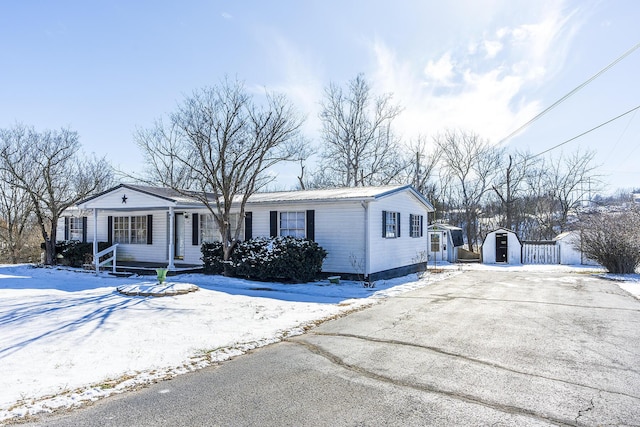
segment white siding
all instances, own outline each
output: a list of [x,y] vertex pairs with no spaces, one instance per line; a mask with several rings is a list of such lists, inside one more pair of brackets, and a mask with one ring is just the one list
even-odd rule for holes
[[[143,209],[147,208],[168,207],[175,204],[173,202],[165,199],[147,194],[128,188],[118,188],[118,189],[107,193],[90,200],[79,207],[86,209],[98,208],[99,209],[112,209],[116,207],[126,208]],[[122,201],[126,195],[126,202]]]
[[[415,264],[423,252],[427,250],[427,234],[428,214],[424,205],[408,192],[402,192],[393,194],[370,203],[370,221],[369,225],[370,247],[370,273],[373,273]],[[399,212],[401,230],[399,238],[382,238],[382,215],[383,211]],[[410,214],[423,215],[423,236],[418,238],[410,237]]]
[[504,229],[498,229],[488,234],[485,238],[481,249],[482,255],[482,262],[488,264],[492,264],[496,263],[496,233],[507,233],[507,264],[521,264],[521,244],[514,232]]
[[282,212],[287,211],[300,211],[315,210],[315,241],[329,253],[323,264],[323,271],[330,272],[359,273],[351,265],[350,258],[352,254],[359,259],[364,258],[364,209],[359,202],[309,202],[303,203],[279,204],[275,205],[269,204],[248,207],[247,211],[252,211],[253,237],[261,236],[268,237],[270,233],[270,211]]

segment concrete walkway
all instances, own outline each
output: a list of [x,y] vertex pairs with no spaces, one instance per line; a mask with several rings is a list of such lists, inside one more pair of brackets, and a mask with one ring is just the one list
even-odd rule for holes
[[640,425],[640,303],[613,283],[585,274],[472,271],[387,301],[373,307],[324,324],[309,333],[257,351],[212,368],[179,377],[133,393],[111,398],[67,415],[43,418],[38,426],[180,426],[249,425],[272,426],[437,426]]

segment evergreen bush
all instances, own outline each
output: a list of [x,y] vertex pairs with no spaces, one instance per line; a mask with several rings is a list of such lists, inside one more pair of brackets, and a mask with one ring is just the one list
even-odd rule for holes
[[[286,236],[288,237],[265,238],[261,237],[238,243],[233,253],[229,270],[233,275],[254,280],[267,281],[273,280],[282,281],[307,282],[315,279],[321,271],[322,264],[328,253],[314,241]],[[222,248],[220,243],[219,249],[213,244],[207,244],[202,247],[204,267],[205,272],[219,274],[225,269],[222,260]]]
[[[82,242],[75,240],[67,240],[65,241],[56,242],[56,253],[58,257],[57,264],[74,267],[82,267],[85,263],[90,262],[93,256],[93,242]],[[108,242],[98,242],[98,251],[101,251],[109,247]]]

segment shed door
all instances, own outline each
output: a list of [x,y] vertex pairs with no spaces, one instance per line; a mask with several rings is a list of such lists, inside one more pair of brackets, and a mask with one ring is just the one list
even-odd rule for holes
[[442,232],[430,232],[429,235],[429,245],[430,259],[434,259],[437,261],[441,261],[445,259],[444,254],[444,241]]
[[508,233],[496,233],[496,262],[502,262],[507,263],[508,261],[507,257],[508,249]]

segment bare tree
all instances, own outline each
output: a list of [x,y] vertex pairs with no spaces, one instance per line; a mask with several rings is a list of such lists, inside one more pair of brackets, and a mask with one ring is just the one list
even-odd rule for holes
[[398,141],[392,130],[393,120],[401,113],[401,108],[393,104],[391,94],[375,96],[363,74],[359,74],[356,78],[350,81],[347,91],[332,83],[326,88],[320,116],[322,122],[323,158],[320,171],[323,177],[316,179],[320,182],[330,181],[333,185],[350,187],[387,184],[396,179],[405,166],[401,160]]
[[81,146],[77,133],[65,128],[58,130],[47,130],[39,132],[21,125],[17,125],[12,128],[0,130],[0,173],[9,185],[17,191],[21,191],[27,194],[45,245],[45,264],[50,265],[55,264],[56,258],[55,248],[57,223],[63,211],[94,192],[102,190],[112,183],[112,169],[105,160],[84,157],[80,152]]
[[584,152],[579,149],[569,155],[560,155],[554,160],[549,161],[545,176],[548,177],[545,185],[556,204],[559,215],[555,225],[558,233],[565,231],[567,227],[569,214],[581,205],[589,201],[591,192],[599,189],[600,184],[599,177],[595,172],[598,166],[593,164],[596,153],[595,151],[588,151]]
[[137,131],[136,140],[145,157],[148,167],[147,181],[166,186],[200,200],[210,211],[222,235],[224,259],[228,261],[241,232],[242,220],[235,224],[231,224],[231,209],[237,207],[240,212],[239,219],[244,218],[246,204],[249,197],[271,181],[264,172],[278,162],[298,160],[302,142],[298,136],[302,120],[283,95],[267,94],[262,106],[256,106],[241,82],[225,80],[218,85],[196,91],[191,96],[186,98],[174,113],[170,115],[166,125],[159,119],[152,128]]
[[640,211],[632,209],[620,212],[592,213],[582,215],[580,223],[580,240],[576,242],[576,250],[582,250],[586,256],[598,262],[611,273],[618,274],[633,274],[640,265]]
[[441,151],[443,172],[449,178],[452,200],[450,201],[462,211],[463,219],[463,227],[466,231],[467,242],[469,250],[472,251],[478,240],[478,230],[477,223],[483,197],[490,188],[492,181],[499,169],[501,160],[501,150],[490,145],[488,141],[481,139],[478,135],[462,131],[446,131],[445,133],[436,137],[435,141]]
[[12,179],[6,170],[0,170],[0,258],[14,264],[31,258],[39,252],[39,244],[33,241],[33,231],[36,231],[36,225],[32,213],[33,209],[31,199],[26,191],[12,184]]
[[403,172],[406,176],[405,181],[412,184],[419,192],[431,200],[437,199],[438,186],[435,181],[435,173],[441,154],[439,147],[435,145],[430,149],[428,141],[425,136],[420,135],[409,143],[408,152],[408,156],[403,163],[407,166]]
[[513,154],[508,154],[507,158],[499,172],[495,182],[492,187],[500,202],[502,218],[502,225],[514,231],[519,235],[522,230],[526,214],[524,210],[527,187],[527,180],[531,175],[535,173],[536,159],[532,159],[530,155],[526,153],[516,152]]

